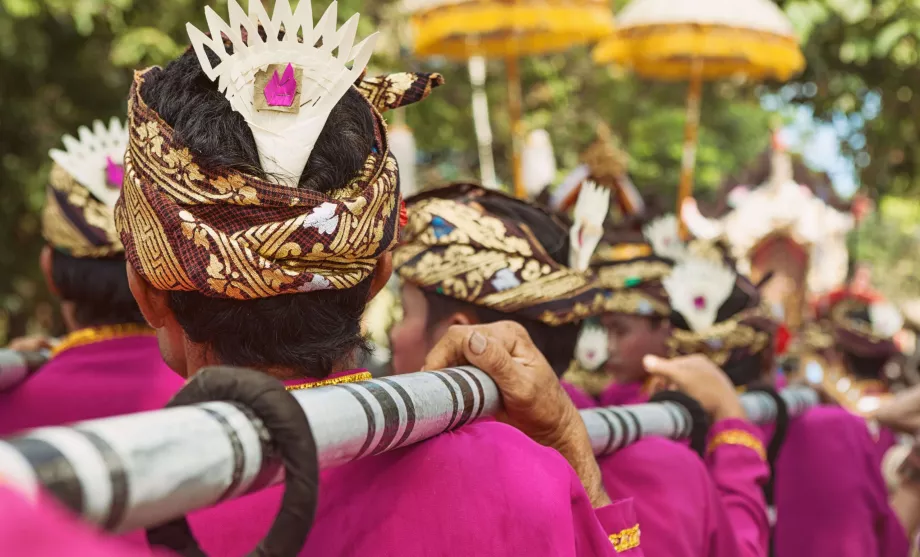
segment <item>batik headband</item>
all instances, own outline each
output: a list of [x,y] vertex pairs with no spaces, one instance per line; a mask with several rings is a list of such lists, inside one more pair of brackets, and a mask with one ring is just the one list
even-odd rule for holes
[[[672,356],[702,353],[724,368],[758,354],[771,347],[777,324],[769,318],[761,303],[760,296],[753,284],[724,265],[714,261],[688,257],[675,266],[671,274],[662,281],[670,299],[672,311],[671,320],[674,326],[668,344]],[[731,377],[738,384],[737,377]]]
[[555,327],[603,313],[606,293],[589,273],[577,271],[557,263],[537,240],[529,228],[513,220],[488,213],[479,202],[500,197],[515,203],[526,203],[471,184],[456,184],[424,193],[407,200],[409,218],[400,244],[394,253],[394,266],[401,279],[426,291],[439,294],[482,307],[539,321]]
[[857,295],[851,295],[836,300],[828,309],[829,322],[839,349],[859,357],[872,358],[889,358],[898,351],[894,336],[903,328],[904,320],[899,310],[889,302],[881,300],[873,300]]
[[77,258],[106,258],[121,254],[124,249],[115,229],[113,209],[122,187],[124,154],[127,144],[127,132],[118,119],[113,117],[107,128],[101,121],[95,121],[91,130],[86,127],[79,128],[79,140],[67,135],[63,139],[65,150],[52,149],[49,154],[53,160],[42,218],[43,238],[55,249]]
[[[351,18],[339,32],[335,29],[336,16],[334,3],[313,28],[309,2],[301,2],[293,13],[287,0],[278,0],[270,19],[258,1],[251,2],[248,16],[231,0],[229,26],[208,9],[211,38],[190,26],[189,35],[205,71],[253,130],[263,169],[271,180],[241,171],[201,166],[191,151],[176,138],[174,132],[142,98],[143,81],[159,68],[136,73],[129,101],[129,141],[124,192],[116,211],[116,220],[130,263],[158,290],[196,291],[215,298],[251,299],[318,290],[351,288],[371,275],[379,257],[394,247],[398,236],[400,205],[397,162],[388,148],[382,110],[404,106],[421,100],[443,80],[438,74],[401,74],[371,79],[361,79],[373,42],[366,40],[352,48],[358,17]],[[295,187],[330,111],[351,86],[361,92],[375,121],[373,148],[357,178],[326,194]],[[221,61],[212,67],[204,47],[217,54]],[[227,54],[219,37],[233,44],[234,54]]]
[[651,245],[640,238],[634,239],[624,238],[621,242],[602,246],[596,251],[591,265],[601,284],[612,292],[606,306],[609,312],[648,317],[666,317],[671,313],[667,295],[661,282],[670,272],[673,266],[671,261],[654,254]]

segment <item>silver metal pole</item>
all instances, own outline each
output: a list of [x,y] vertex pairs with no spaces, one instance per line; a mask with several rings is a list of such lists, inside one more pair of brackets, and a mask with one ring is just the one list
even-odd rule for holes
[[[83,518],[116,533],[163,523],[185,513],[283,481],[279,465],[268,458],[271,440],[261,421],[235,403],[212,402],[90,421],[67,427],[50,427],[33,430],[15,438],[0,441],[0,477],[30,495],[43,487]],[[306,413],[315,439],[321,468],[327,468],[415,443],[496,413],[500,407],[500,395],[493,381],[479,369],[464,367],[295,391],[293,395]],[[646,436],[686,437],[692,429],[690,413],[675,403],[655,403],[625,407],[582,411],[596,454],[606,454]],[[757,422],[775,416],[775,405],[768,395],[742,395],[745,406]],[[811,389],[794,389],[783,393],[795,414],[818,401]]]
[[50,352],[46,351],[28,352],[23,352],[7,349],[0,349],[0,392],[10,390],[22,382],[47,362],[50,357]]

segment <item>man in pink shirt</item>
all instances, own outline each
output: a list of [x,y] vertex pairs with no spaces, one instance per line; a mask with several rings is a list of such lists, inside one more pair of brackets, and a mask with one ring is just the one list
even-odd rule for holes
[[51,348],[51,360],[24,382],[0,394],[0,435],[7,435],[20,430],[160,408],[183,383],[182,378],[167,367],[161,358],[153,330],[147,326],[128,286],[123,247],[115,231],[113,208],[122,186],[124,152],[127,144],[127,133],[119,121],[114,118],[108,127],[97,121],[91,130],[82,127],[79,140],[66,137],[67,150],[51,150],[53,162],[42,219],[43,234],[46,242],[41,254],[40,264],[49,289],[60,299],[60,310],[69,334]]
[[[169,65],[137,73],[129,101],[129,143],[124,191],[116,208],[116,223],[127,252],[129,282],[147,321],[156,329],[164,359],[185,377],[210,364],[249,366],[288,382],[291,388],[306,388],[351,370],[365,344],[359,323],[366,304],[388,281],[402,215],[397,163],[389,149],[382,112],[420,100],[442,81],[439,75],[398,74],[379,78],[362,77],[372,41],[329,51],[350,33],[322,36],[321,44],[297,39],[300,25],[305,37],[329,32],[324,24],[314,31],[301,8],[292,16],[287,0],[278,0],[273,17],[259,16],[266,36],[258,35],[256,22],[231,9],[231,25],[215,25],[210,34],[189,32],[194,47]],[[521,431],[499,422],[476,423],[410,447],[366,457],[322,474],[318,515],[301,555],[545,555],[549,556],[612,555],[619,544],[624,554],[639,555],[641,549],[623,545],[621,533],[636,525],[629,502],[611,505],[601,485],[593,458],[581,459],[588,438],[570,402],[546,392],[558,424],[550,433],[528,425],[535,400],[526,407],[509,406],[509,383],[505,380],[505,409]],[[207,554],[240,555],[251,549],[265,533],[283,492],[277,487],[191,515],[191,527]],[[471,363],[490,368],[484,359],[504,345],[486,329],[464,339]],[[259,57],[241,55],[258,44]],[[337,21],[334,9],[322,21]]]

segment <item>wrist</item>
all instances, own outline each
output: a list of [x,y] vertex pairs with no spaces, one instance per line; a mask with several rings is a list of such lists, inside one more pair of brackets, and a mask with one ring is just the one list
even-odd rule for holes
[[589,436],[579,413],[574,411],[574,417],[566,416],[564,427],[559,429],[559,435],[554,443],[550,446],[562,455],[573,469],[581,482],[592,504],[596,508],[608,505],[611,501],[603,486],[602,477],[597,461],[594,455]]

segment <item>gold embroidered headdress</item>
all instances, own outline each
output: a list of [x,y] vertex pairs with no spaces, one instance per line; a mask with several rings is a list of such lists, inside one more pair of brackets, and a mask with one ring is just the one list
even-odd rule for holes
[[[370,276],[379,257],[396,245],[401,210],[397,164],[389,149],[382,111],[418,102],[443,81],[438,74],[400,74],[364,80],[363,72],[373,46],[373,37],[353,46],[357,15],[336,31],[335,2],[314,27],[309,2],[300,2],[293,12],[288,0],[278,0],[270,18],[258,0],[250,2],[248,17],[234,0],[229,1],[230,25],[208,8],[209,36],[189,25],[189,34],[204,71],[251,128],[267,180],[242,171],[204,167],[153,109],[146,104],[142,95],[144,80],[162,69],[156,68],[136,73],[129,100],[129,140],[124,191],[116,210],[116,221],[130,262],[156,289],[196,291],[211,297],[249,299],[326,289],[349,289]],[[328,193],[297,189],[297,183],[330,111],[351,86],[361,93],[375,121],[373,148],[357,178]],[[220,61],[213,66],[206,50],[216,54]],[[234,48],[229,55],[223,43]]]
[[721,262],[689,256],[677,264],[663,282],[670,299],[673,330],[668,344],[672,357],[700,353],[706,355],[725,370],[737,386],[747,384],[759,377],[763,370],[752,368],[751,357],[772,349],[777,323],[770,318],[762,305],[760,295],[755,286]]
[[511,219],[491,214],[480,204],[484,200],[501,197],[514,203],[526,203],[471,184],[457,184],[420,194],[408,199],[408,223],[403,232],[403,239],[394,253],[394,266],[400,278],[425,290],[505,313],[512,313],[554,326],[575,322],[602,312],[607,295],[590,273],[578,271],[559,264],[549,255],[530,230]]
[[863,294],[846,289],[842,289],[827,296],[819,302],[818,316],[832,332],[837,349],[861,358],[889,358],[899,352],[893,337],[903,328],[904,322],[903,316],[896,306],[876,295]]
[[651,317],[667,317],[670,313],[668,297],[661,282],[670,272],[673,265],[672,261],[655,254],[651,245],[641,235],[626,229],[606,234],[612,241],[600,247],[595,254],[591,266],[595,271],[601,284],[613,292],[606,306],[608,312]]
[[127,144],[127,132],[119,120],[113,117],[107,128],[101,121],[95,121],[91,130],[86,127],[79,128],[79,140],[68,135],[63,138],[65,150],[52,149],[49,154],[53,160],[42,218],[43,237],[55,249],[77,258],[106,258],[121,254],[124,250],[115,228],[113,209],[122,187],[124,154]]

